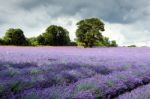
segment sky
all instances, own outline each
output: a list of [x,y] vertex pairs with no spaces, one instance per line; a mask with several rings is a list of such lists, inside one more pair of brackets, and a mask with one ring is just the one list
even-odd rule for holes
[[150,0],[0,0],[0,37],[3,37],[5,33],[8,28],[20,28],[23,30],[26,37],[30,37],[37,36],[45,31],[46,28],[51,25],[58,25],[62,26],[67,29],[70,33],[69,35],[70,35],[71,40],[74,40],[75,36],[75,32],[77,28],[76,23],[82,19],[95,17],[100,19],[104,22],[105,26],[105,32],[102,33],[103,35],[109,37],[111,41],[112,40],[116,40],[117,42],[120,46],[136,44],[138,46],[150,46]]

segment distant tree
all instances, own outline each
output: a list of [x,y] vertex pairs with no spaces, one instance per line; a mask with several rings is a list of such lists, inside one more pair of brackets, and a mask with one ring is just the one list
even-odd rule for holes
[[60,26],[53,25],[49,26],[46,30],[46,32],[39,36],[37,38],[38,43],[44,45],[49,45],[58,46],[69,45],[70,42],[69,33],[67,30]]
[[118,46],[115,40],[114,40],[110,42],[110,46],[113,47],[117,47]]
[[85,47],[92,47],[96,45],[99,41],[103,39],[103,37],[101,33],[101,32],[105,30],[104,28],[104,24],[100,19],[96,18],[89,18],[91,19],[86,19],[82,20],[77,23],[78,29],[76,31],[77,41],[78,45],[83,45]]
[[136,45],[129,45],[131,46],[127,46],[130,47],[136,47]]
[[7,30],[5,34],[4,39],[5,43],[9,45],[19,45],[19,46],[23,45],[27,45],[27,41],[24,35],[22,30],[20,29],[15,29],[11,28]]

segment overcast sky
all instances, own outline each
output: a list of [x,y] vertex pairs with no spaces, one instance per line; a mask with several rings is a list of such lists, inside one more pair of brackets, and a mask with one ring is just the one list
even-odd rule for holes
[[76,22],[77,22],[82,19],[87,18],[96,17],[101,19],[105,24],[105,29],[106,31],[102,34],[108,37],[112,40],[116,40],[119,45],[135,44],[143,46],[146,45],[150,45],[150,0],[0,0],[0,36],[2,37],[7,29],[10,28],[21,28],[24,32],[25,36],[29,37],[36,36],[40,34],[45,31],[45,30],[48,26],[53,24],[58,25],[60,25],[67,29],[70,33],[70,36],[72,40],[75,38]]

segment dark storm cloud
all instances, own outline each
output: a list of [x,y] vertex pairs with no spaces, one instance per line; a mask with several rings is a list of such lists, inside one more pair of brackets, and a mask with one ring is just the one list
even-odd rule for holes
[[[134,22],[145,17],[146,16],[150,15],[149,10],[144,8],[149,7],[150,3],[150,2],[146,0],[133,0],[135,1],[127,0],[12,0],[12,2],[8,2],[7,0],[3,1],[0,2],[5,2],[6,5],[10,3],[10,6],[7,7],[16,7],[16,9],[22,10],[28,12],[33,11],[31,10],[36,9],[39,7],[45,7],[45,9],[49,15],[49,16],[54,17],[63,16],[61,15],[70,16],[74,16],[78,14],[79,15],[84,18],[89,17],[97,17],[101,18],[106,21],[114,23],[126,23],[126,24]],[[40,16],[40,13],[39,14]]]
[[[104,20],[109,22],[120,23],[128,23],[133,22],[139,19],[140,18],[145,16],[145,14],[148,14],[148,10],[144,10],[144,8],[148,6],[149,4],[147,0],[133,0],[135,1],[127,0],[83,0],[45,0],[27,0],[22,2],[18,3],[19,8],[21,8],[29,11],[34,8],[41,6],[49,7],[50,6],[54,6],[59,7],[61,8],[59,12],[55,13],[56,17],[59,15],[66,15],[73,16],[77,14],[81,15],[83,17],[93,17],[93,16],[102,18]],[[49,12],[55,12],[55,9],[51,8],[52,9],[48,9]]]

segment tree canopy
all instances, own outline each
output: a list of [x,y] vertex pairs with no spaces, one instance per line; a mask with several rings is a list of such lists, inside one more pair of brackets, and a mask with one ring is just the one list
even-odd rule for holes
[[29,37],[31,38],[27,38],[28,44],[30,46],[35,46],[39,45],[37,41],[37,37]]
[[100,19],[96,18],[87,18],[89,19],[84,19],[78,22],[77,23],[76,37],[75,41],[71,41],[70,39],[68,30],[60,26],[55,25],[51,25],[48,27],[47,28],[44,33],[40,34],[39,36],[35,37],[26,38],[22,30],[18,28],[19,29],[10,28],[6,31],[5,36],[2,38],[0,38],[0,45],[15,45],[22,46],[26,45],[31,46],[45,45],[52,46],[78,46],[76,45],[87,47],[99,46],[116,47],[117,45],[116,40],[110,41],[108,37],[104,37],[102,34],[103,31],[105,31],[104,26],[104,24]]
[[46,29],[46,32],[41,35],[40,34],[37,38],[38,43],[44,45],[50,45],[59,46],[68,45],[70,43],[69,32],[67,30],[60,26],[52,25],[50,26]]
[[4,39],[5,43],[9,45],[27,45],[27,41],[22,30],[21,29],[17,29],[11,28],[7,30],[5,34]]
[[77,23],[78,29],[76,31],[77,40],[78,44],[80,44],[86,47],[90,47],[95,46],[97,42],[99,42],[100,39],[103,39],[103,37],[101,33],[101,32],[105,30],[104,27],[104,23],[100,20],[97,18],[89,18],[91,19],[86,19],[82,20]]

